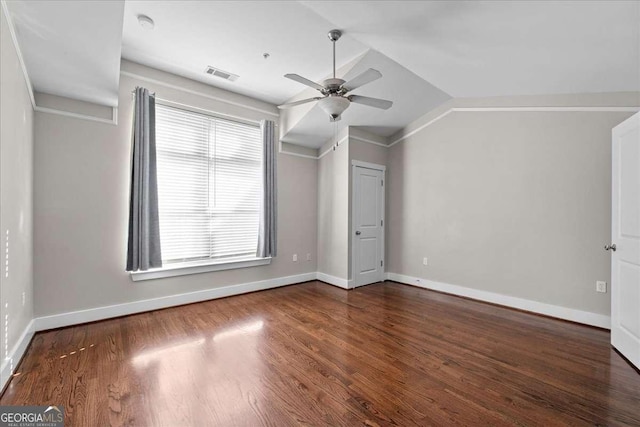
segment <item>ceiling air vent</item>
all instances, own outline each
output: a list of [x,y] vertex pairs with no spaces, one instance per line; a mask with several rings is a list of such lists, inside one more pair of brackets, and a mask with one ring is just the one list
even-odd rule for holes
[[235,81],[237,80],[239,76],[210,66],[209,66],[205,69],[205,73],[211,75],[227,80],[231,81]]

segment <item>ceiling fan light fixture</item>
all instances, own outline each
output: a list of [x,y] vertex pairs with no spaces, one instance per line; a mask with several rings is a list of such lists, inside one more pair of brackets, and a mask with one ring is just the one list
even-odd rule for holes
[[328,37],[333,46],[333,76],[323,81],[322,85],[296,74],[286,74],[284,77],[305,85],[319,91],[324,96],[304,99],[279,105],[278,109],[286,109],[310,102],[317,101],[320,106],[329,116],[331,122],[335,122],[341,120],[341,115],[349,106],[351,102],[357,103],[376,108],[383,109],[387,109],[391,107],[393,103],[386,100],[357,95],[349,95],[349,92],[382,77],[382,74],[377,70],[370,68],[348,81],[336,77],[335,46],[335,42],[341,37],[342,31],[335,29],[328,32]]
[[331,121],[336,121],[341,115],[350,105],[350,101],[346,98],[341,96],[328,96],[323,98],[318,101],[319,106],[330,116]]

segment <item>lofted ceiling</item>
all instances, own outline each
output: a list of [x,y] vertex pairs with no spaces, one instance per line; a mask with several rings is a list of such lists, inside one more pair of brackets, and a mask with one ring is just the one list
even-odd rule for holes
[[42,92],[110,106],[117,106],[122,34],[122,20],[124,9],[124,0],[117,0],[82,2],[83,1],[31,0],[27,1],[10,1],[6,2],[16,33],[31,82],[35,90]]
[[[331,28],[343,29],[344,35],[337,44],[337,64],[346,79],[369,67],[379,69],[385,77],[354,92],[395,101],[391,110],[383,111],[352,104],[337,127],[360,126],[375,134],[388,135],[452,97],[473,97],[626,91],[640,91],[640,2],[636,1],[265,1],[132,1],[15,0],[6,1],[32,83],[36,90],[105,105],[117,104],[120,57],[275,104],[314,95],[301,85],[282,76],[292,72],[319,82],[331,74],[331,44],[325,35]],[[284,140],[317,148],[335,129],[317,107],[311,104],[290,109]],[[203,73],[209,65],[240,76],[232,83]],[[144,30],[137,21],[138,14],[149,15],[155,22],[154,30]]]
[[564,1],[302,1],[305,5],[355,38],[386,55],[454,97],[472,97],[627,91],[640,91],[640,1],[593,0],[583,1]]

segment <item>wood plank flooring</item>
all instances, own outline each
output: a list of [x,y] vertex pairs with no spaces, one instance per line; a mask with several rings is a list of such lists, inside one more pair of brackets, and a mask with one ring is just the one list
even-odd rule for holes
[[585,425],[640,425],[640,375],[609,346],[609,332],[389,282],[346,291],[317,281],[303,284],[38,333],[0,401],[1,405],[64,404],[67,426],[287,426],[291,425],[380,426],[516,425],[520,426]]

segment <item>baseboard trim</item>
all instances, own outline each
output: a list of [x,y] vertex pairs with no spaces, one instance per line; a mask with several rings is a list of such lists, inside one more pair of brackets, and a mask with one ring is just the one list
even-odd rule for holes
[[317,272],[316,275],[316,279],[335,286],[345,289],[350,289],[349,280],[326,274],[325,273]]
[[[295,284],[313,280],[318,280],[343,289],[351,289],[351,284],[349,280],[319,272],[311,272],[302,274],[282,277],[247,283],[234,285],[120,304],[39,317],[32,320],[23,333],[19,341],[12,350],[9,357],[2,363],[0,382],[3,386],[11,376],[13,369],[22,356],[35,332],[96,321],[133,314],[230,296]],[[603,315],[480,290],[393,273],[386,273],[386,279],[423,288],[447,293],[504,306],[607,329],[611,327],[611,317]]]
[[18,341],[9,353],[7,358],[4,359],[0,368],[0,394],[4,389],[6,385],[7,385],[24,354],[35,332],[34,328],[35,322],[31,320],[21,335]]
[[122,316],[198,302],[290,285],[316,279],[316,272],[310,273],[288,276],[241,284],[232,285],[192,292],[120,304],[45,316],[34,319],[35,325],[35,332],[107,319]]
[[610,316],[534,301],[466,287],[457,285],[434,281],[393,273],[387,273],[387,279],[398,282],[423,288],[442,292],[499,305],[518,309],[570,321],[606,329],[611,329],[611,320]]

